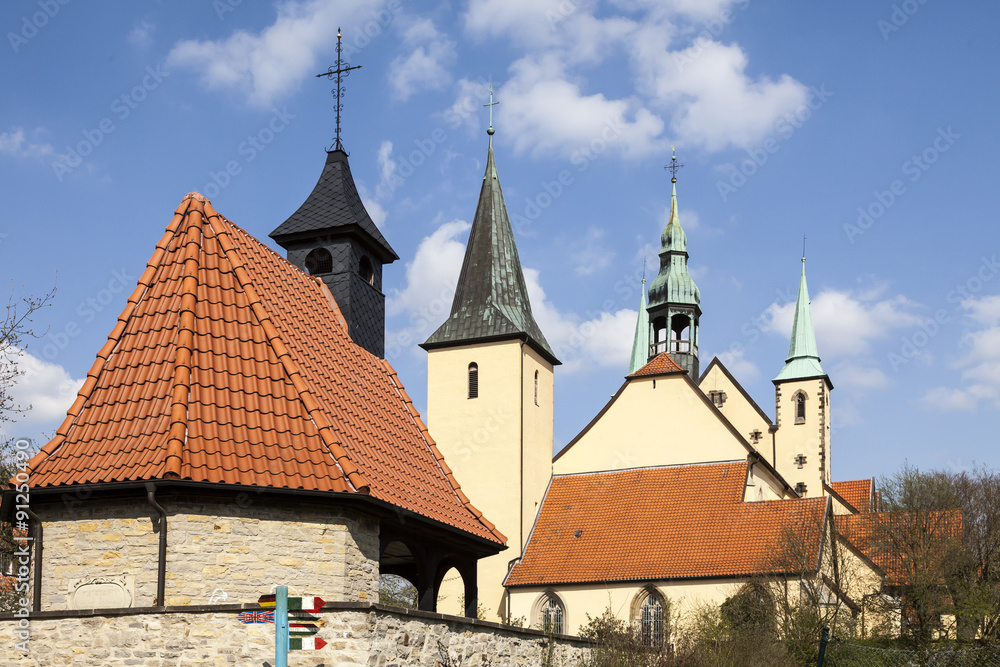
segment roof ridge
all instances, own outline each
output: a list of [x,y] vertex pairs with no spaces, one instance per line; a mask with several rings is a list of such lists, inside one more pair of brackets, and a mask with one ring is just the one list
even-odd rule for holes
[[382,359],[383,364],[395,388],[403,400],[409,414],[416,425],[434,457],[437,464],[463,505],[486,527],[503,542],[507,542],[507,537],[496,528],[495,524],[486,519],[482,512],[471,503],[471,501],[461,489],[461,487],[436,444],[427,427],[414,407],[412,401],[398,377],[397,373],[388,360]]
[[202,197],[196,193],[189,193],[175,210],[172,218],[149,260],[145,270],[138,280],[136,287],[128,298],[115,326],[109,334],[106,343],[98,352],[95,360],[87,374],[87,379],[77,393],[77,397],[71,406],[52,440],[41,448],[37,454],[27,463],[31,469],[56,452],[63,443],[70,428],[78,417],[96,385],[98,377],[111,357],[138,305],[149,289],[153,275],[160,267],[160,263],[170,240],[176,233],[187,211],[185,203],[195,195]]
[[[293,359],[263,303],[244,265],[229,237],[226,229],[213,230],[223,252],[233,268],[234,276],[247,297],[252,311],[260,323],[268,342],[288,376],[304,408],[317,429],[319,436],[333,457],[336,464],[355,491],[366,494],[370,492],[370,484],[360,472],[334,434],[329,421],[320,406],[297,364]],[[209,212],[208,219],[215,218],[228,222],[226,218],[215,211],[210,202],[206,202],[205,207]]]
[[167,446],[167,453],[163,465],[163,475],[167,477],[180,478],[184,459],[183,454],[188,432],[188,412],[190,393],[191,361],[196,319],[195,310],[197,303],[198,277],[203,247],[206,200],[191,197],[196,203],[188,208],[185,218],[187,222],[184,243],[185,252],[183,277],[181,285],[181,301],[178,334],[175,344],[174,379],[171,395],[170,425]]

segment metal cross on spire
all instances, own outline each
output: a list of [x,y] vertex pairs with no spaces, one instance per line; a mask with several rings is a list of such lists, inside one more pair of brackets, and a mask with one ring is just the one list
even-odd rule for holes
[[671,181],[673,183],[677,183],[676,174],[677,171],[685,166],[684,164],[678,163],[676,157],[675,148],[671,146],[673,154],[671,159],[671,163],[665,166],[664,169],[671,171],[672,176]]
[[497,105],[500,103],[493,100],[493,93],[492,84],[490,84],[490,103],[482,105],[485,107],[489,107],[490,117],[490,123],[488,128],[487,133],[491,137],[495,132],[492,121],[493,111],[493,106]]
[[344,150],[341,140],[341,113],[343,109],[341,98],[346,92],[342,82],[343,78],[349,75],[352,70],[360,69],[362,65],[352,66],[343,60],[342,55],[341,31],[338,26],[337,41],[337,56],[336,69],[331,65],[327,71],[316,75],[317,78],[326,77],[330,80],[336,79],[336,86],[332,91],[335,101],[336,124],[334,150]]

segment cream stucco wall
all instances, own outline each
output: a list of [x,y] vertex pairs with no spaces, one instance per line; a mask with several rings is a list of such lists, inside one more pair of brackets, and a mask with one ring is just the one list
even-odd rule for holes
[[539,603],[547,592],[554,592],[564,605],[564,632],[577,635],[580,629],[588,623],[588,615],[592,618],[599,616],[608,608],[620,619],[631,620],[635,602],[648,587],[654,588],[669,601],[671,615],[678,615],[682,622],[701,606],[718,606],[735,593],[746,583],[746,579],[732,578],[715,579],[632,582],[603,582],[592,584],[562,585],[551,587],[513,587],[510,592],[511,617],[516,620],[524,617],[526,625],[538,628],[540,624],[538,612]]
[[[721,391],[725,393],[726,398],[719,410],[749,442],[772,462],[771,439],[769,432],[770,425],[760,414],[718,364],[711,366],[698,386],[707,397],[711,391]],[[756,430],[759,434],[759,441],[755,444],[751,435]]]
[[[775,435],[775,467],[794,488],[799,482],[805,483],[807,490],[804,496],[811,497],[823,495],[823,484],[829,484],[831,479],[831,451],[830,386],[824,378],[783,382],[776,385],[776,423],[779,427]],[[795,424],[795,396],[801,391],[806,395],[805,423]],[[801,454],[806,456],[806,463],[800,468],[794,459]]]
[[564,474],[653,466],[738,460],[747,457],[747,448],[707,404],[697,388],[688,383],[683,375],[672,375],[653,378],[637,378],[629,380],[621,392],[591,426],[552,463],[555,474]]
[[[478,562],[479,601],[487,610],[487,620],[499,620],[505,613],[503,580],[510,560],[518,557],[529,533],[551,475],[553,416],[553,368],[533,349],[518,339],[432,350],[428,353],[428,428],[462,488],[471,501],[508,538],[506,551]],[[468,370],[471,363],[478,365],[478,398],[468,398]],[[457,599],[460,587],[450,580],[442,591],[453,601]],[[535,372],[538,376],[538,402],[535,401]]]

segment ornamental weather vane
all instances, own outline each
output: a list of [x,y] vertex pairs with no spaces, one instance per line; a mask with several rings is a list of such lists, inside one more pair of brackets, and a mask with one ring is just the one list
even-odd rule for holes
[[663,167],[667,170],[671,171],[672,176],[671,181],[673,183],[677,183],[676,174],[677,171],[685,166],[684,164],[678,163],[675,152],[675,148],[671,146],[673,154],[671,159],[671,163]]
[[337,56],[336,69],[331,65],[326,72],[315,75],[317,78],[326,77],[330,80],[336,79],[336,86],[332,90],[335,101],[336,124],[334,150],[344,150],[341,140],[341,113],[343,109],[341,98],[346,92],[341,80],[353,70],[360,69],[362,65],[352,66],[343,60],[342,55],[341,31],[338,26],[337,41]]

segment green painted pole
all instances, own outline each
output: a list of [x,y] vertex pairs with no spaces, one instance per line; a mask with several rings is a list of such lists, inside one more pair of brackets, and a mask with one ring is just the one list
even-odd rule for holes
[[823,627],[822,630],[818,659],[817,663],[817,667],[823,667],[825,662],[825,657],[827,646],[830,640],[830,632],[828,627]]
[[275,667],[287,667],[288,664],[287,659],[289,648],[288,592],[287,586],[279,586],[276,590],[275,629]]

